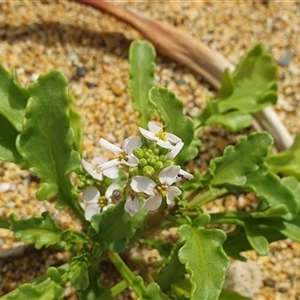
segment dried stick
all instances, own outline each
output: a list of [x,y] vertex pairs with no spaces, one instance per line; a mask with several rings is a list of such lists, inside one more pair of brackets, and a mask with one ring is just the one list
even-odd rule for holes
[[[76,0],[77,2],[91,6],[120,20],[130,25],[138,31],[155,46],[156,50],[162,54],[169,57],[186,66],[191,70],[200,75],[210,83],[214,88],[219,89],[221,76],[226,68],[233,70],[234,66],[227,60],[217,52],[212,50],[202,43],[196,40],[189,35],[167,24],[152,20],[142,18],[130,12],[117,7],[107,2],[100,0]],[[281,151],[291,146],[293,139],[281,121],[273,108],[269,107],[261,112],[253,115],[255,121],[253,125],[256,130],[267,130],[273,135],[276,150]]]

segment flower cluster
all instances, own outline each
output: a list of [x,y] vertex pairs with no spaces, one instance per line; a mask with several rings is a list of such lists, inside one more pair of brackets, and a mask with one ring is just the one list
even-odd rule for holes
[[[193,178],[192,175],[182,170],[180,166],[174,164],[174,159],[181,150],[184,144],[180,138],[173,134],[165,132],[163,128],[149,121],[148,126],[149,131],[140,127],[139,130],[143,137],[132,137],[125,139],[121,147],[112,144],[105,139],[101,138],[99,142],[100,146],[114,153],[116,158],[108,161],[105,157],[96,157],[90,163],[82,159],[82,165],[85,170],[96,182],[93,186],[87,186],[83,192],[83,199],[88,202],[85,214],[86,219],[90,220],[93,214],[104,211],[120,199],[125,199],[124,210],[132,216],[136,214],[140,209],[152,211],[158,209],[165,198],[167,206],[174,202],[175,197],[181,195],[181,191],[178,187],[173,185],[184,179],[189,180]],[[119,184],[113,183],[106,189],[105,196],[101,196],[100,190],[104,188],[104,178],[117,179],[120,166],[129,176],[124,193],[124,195]]]

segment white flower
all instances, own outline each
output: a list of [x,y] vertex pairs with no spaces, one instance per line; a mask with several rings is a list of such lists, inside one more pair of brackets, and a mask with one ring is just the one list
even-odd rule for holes
[[91,163],[87,162],[86,160],[82,159],[82,165],[85,170],[95,179],[102,181],[103,179],[103,175],[109,178],[114,179],[118,178],[118,168],[116,167],[112,167],[105,170],[100,170],[100,166],[108,161],[108,159],[104,157],[95,157],[97,158],[93,158]]
[[87,187],[83,192],[82,196],[84,200],[88,202],[88,204],[85,210],[85,217],[87,220],[91,220],[92,216],[98,212],[102,212],[108,209],[109,207],[114,206],[112,199],[115,190],[120,190],[120,185],[116,183],[112,183],[107,189],[104,196],[101,197],[101,195],[99,191],[96,187],[92,186]]
[[0,186],[0,192],[5,192],[9,190],[10,190],[11,186],[11,184],[9,183],[1,183]]
[[183,141],[180,138],[173,134],[165,132],[162,127],[159,126],[152,122],[149,122],[148,125],[149,130],[145,130],[144,128],[139,127],[141,134],[145,137],[150,140],[156,141],[157,144],[162,147],[168,149],[173,149],[174,146],[170,143],[172,143],[176,144]]
[[102,138],[99,140],[99,144],[106,149],[116,154],[117,158],[107,162],[100,167],[101,170],[104,170],[113,166],[117,166],[120,164],[124,164],[131,167],[137,166],[139,161],[138,160],[133,154],[133,150],[136,148],[140,147],[142,145],[141,138],[139,137],[131,137],[126,139],[125,139],[121,147],[121,148],[114,145],[106,140]]
[[166,197],[166,202],[168,205],[172,203],[175,197],[181,194],[181,190],[177,187],[171,186],[176,180],[177,175],[180,171],[180,166],[176,166],[172,165],[162,170],[159,174],[159,178],[160,184],[157,185],[154,181],[146,177],[142,176],[133,176],[131,183],[131,188],[136,192],[140,193],[144,193],[150,196],[146,201],[142,207],[142,209],[149,210],[156,210],[160,206],[162,201],[162,197]]
[[124,207],[124,209],[131,217],[135,215],[139,210],[140,209],[139,204],[139,202],[138,197],[130,194],[127,197]]
[[194,177],[193,175],[181,169],[180,169],[179,173],[178,173],[175,181],[178,182],[182,182],[184,181],[193,179]]

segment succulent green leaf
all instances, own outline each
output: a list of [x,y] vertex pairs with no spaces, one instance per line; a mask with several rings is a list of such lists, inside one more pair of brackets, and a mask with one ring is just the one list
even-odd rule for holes
[[161,292],[160,288],[158,284],[154,282],[152,282],[146,287],[146,291],[145,292],[142,296],[137,299],[140,300],[169,300],[170,298],[163,296]]
[[154,87],[150,90],[149,95],[150,101],[155,107],[159,113],[163,121],[165,130],[168,132],[172,133],[181,138],[184,143],[184,147],[183,148],[176,158],[177,163],[182,164],[187,161],[188,161],[196,156],[198,152],[197,149],[192,142],[194,138],[194,125],[192,121],[189,117],[185,116],[183,112],[183,105],[181,101],[176,98],[175,94],[169,91],[165,88]]
[[80,300],[94,300],[111,299],[112,297],[105,298],[105,297],[100,296],[100,299],[98,295],[102,295],[106,290],[100,284],[100,280],[103,275],[99,269],[99,266],[98,261],[94,261],[96,262],[91,262],[91,265],[89,269],[89,277],[88,279],[89,283],[88,287],[84,290],[78,290],[77,292],[77,296],[78,294]]
[[28,283],[20,286],[19,288],[7,297],[7,300],[25,300],[23,299],[38,300],[42,299],[45,300],[59,300],[64,298],[64,288],[60,286],[49,278],[47,278],[43,283],[38,285],[28,284]]
[[295,139],[294,143],[293,144],[290,148],[283,151],[277,154],[270,155],[267,159],[266,161],[268,166],[272,172],[276,173],[280,173],[293,176],[300,180],[300,134],[298,134]]
[[78,290],[85,290],[89,285],[89,276],[90,258],[88,254],[86,253],[82,253],[84,254],[79,254],[73,257],[72,257],[69,268],[69,272],[68,276],[70,281],[77,291]]
[[269,246],[268,240],[256,229],[257,224],[256,224],[255,220],[248,220],[250,221],[244,223],[243,226],[245,233],[250,244],[253,249],[260,255],[264,256],[268,254]]
[[24,219],[19,219],[14,215],[9,216],[9,221],[11,225],[10,229],[14,232],[14,236],[19,239],[25,243],[34,243],[36,248],[40,249],[44,246],[48,247],[52,245],[56,245],[61,247],[65,245],[61,238],[64,231],[56,225],[54,220],[48,212],[44,212],[41,217],[32,217]]
[[281,180],[284,185],[292,192],[295,198],[299,205],[300,207],[300,183],[295,177],[289,176],[287,177],[283,177]]
[[156,54],[153,45],[146,41],[134,41],[130,46],[129,54],[130,74],[129,86],[132,98],[133,108],[140,113],[139,119],[139,125],[147,129],[148,122],[153,114],[154,111],[149,100],[148,93],[149,91],[155,84],[154,74],[155,70],[155,62]]
[[33,173],[43,181],[41,188],[37,191],[37,198],[42,200],[58,196],[57,207],[61,208],[67,205],[74,206],[78,195],[72,192],[72,186],[69,178],[69,174],[80,165],[80,158],[78,152],[73,150],[74,140],[73,132],[70,126],[69,109],[69,103],[67,91],[68,86],[66,78],[59,71],[52,71],[44,75],[40,76],[37,81],[28,88],[31,96],[26,107],[26,113],[22,131],[17,140],[17,149],[24,159],[26,164]]
[[209,125],[218,124],[224,127],[233,132],[235,132],[243,129],[252,125],[252,118],[250,114],[237,111],[232,111],[234,112],[230,112],[220,115],[222,114],[214,114],[211,116],[206,120],[206,125]]
[[[238,65],[233,73],[226,69],[221,80],[221,87],[219,92],[215,98],[208,99],[206,108],[199,117],[200,125],[208,124],[220,124],[228,128],[233,131],[248,127],[250,122],[249,118],[245,114],[255,113],[261,111],[264,107],[275,104],[277,100],[277,88],[276,79],[277,67],[275,63],[267,52],[262,44],[257,44],[249,49]],[[237,113],[232,115],[234,118],[230,119],[228,113]],[[246,121],[243,127],[242,120],[244,117]]]
[[147,213],[146,211],[140,211],[132,217],[124,210],[124,201],[121,201],[116,207],[112,207],[106,210],[105,212],[94,215],[91,220],[91,225],[97,233],[97,241],[104,243],[107,248],[112,251],[117,252],[123,251],[130,238],[134,235],[136,231],[141,225]]
[[208,230],[208,229],[194,227],[184,224],[179,229],[179,237],[184,243],[183,247],[179,250],[178,256],[181,263],[184,264],[186,269],[190,276],[191,287],[190,300],[196,300],[200,299],[205,300],[211,300],[218,299],[225,278],[226,272],[229,267],[229,260],[222,248],[221,244],[225,241],[226,237],[225,233],[223,231],[212,229]]
[[22,158],[19,153],[16,147],[16,139],[19,133],[3,115],[0,115],[0,160],[5,161],[12,162],[20,164],[23,162]]
[[83,145],[83,121],[81,116],[76,109],[75,104],[75,99],[73,94],[69,94],[68,96],[69,102],[69,107],[70,123],[73,130],[74,138],[74,149],[79,152],[79,153],[82,157]]
[[[231,75],[227,69],[224,75],[225,79],[221,81],[221,88],[215,101],[219,101],[218,106],[219,112],[222,113],[232,110],[238,110],[249,113],[254,113],[259,111],[269,105],[274,105],[277,100],[277,85],[276,81],[277,71],[277,67],[270,54],[267,53],[266,50],[262,44],[256,44],[248,50],[244,57],[241,60],[233,74]],[[227,86],[225,85],[229,82],[231,83]]]
[[17,131],[20,132],[22,129],[22,124],[25,113],[25,109],[27,101],[29,97],[28,91],[21,87],[18,82],[15,74],[13,73],[12,75],[9,73],[0,65],[0,115],[4,115]]
[[156,275],[155,280],[159,285],[161,289],[165,292],[169,289],[171,285],[178,282],[182,280],[184,280],[185,276],[186,273],[185,268],[181,263],[178,258],[178,252],[182,245],[178,244],[173,248],[173,249],[167,261],[166,262],[158,272]]
[[252,300],[252,299],[241,295],[233,290],[223,289],[220,295],[219,300]]
[[299,210],[299,204],[291,190],[284,185],[278,176],[274,174],[269,172],[266,166],[263,163],[256,172],[246,174],[246,183],[241,187],[237,187],[237,190],[250,192],[257,196],[261,200],[268,204],[271,207],[279,205],[285,205],[289,213],[285,218],[290,219],[297,215]]
[[248,174],[257,171],[263,162],[264,158],[268,153],[270,147],[273,141],[270,135],[265,132],[258,132],[242,138],[239,141],[235,146],[228,146],[225,150],[223,156],[213,159],[210,164],[209,173],[206,174],[206,181],[208,181],[211,186],[218,186],[220,187],[229,184],[238,186],[242,186],[246,184]]

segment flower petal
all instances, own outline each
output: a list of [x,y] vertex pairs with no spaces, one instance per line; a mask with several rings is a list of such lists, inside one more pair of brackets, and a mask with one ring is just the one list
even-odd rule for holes
[[128,195],[124,206],[124,210],[132,217],[139,211],[139,202],[138,197],[130,195]]
[[172,148],[170,153],[168,153],[167,157],[171,159],[175,158],[179,152],[180,152],[184,145],[184,143],[182,142],[177,143],[173,148]]
[[83,159],[82,160],[82,165],[85,170],[95,179],[100,180],[98,181],[102,181],[103,177],[101,172],[96,172],[98,171],[94,169],[94,165],[90,163]]
[[141,209],[152,211],[158,209],[161,204],[162,200],[162,197],[159,195],[153,195],[146,199],[146,201],[143,205]]
[[153,195],[154,194],[154,190],[156,186],[155,182],[148,178],[143,176],[133,176],[132,179],[131,184],[131,188],[136,192],[138,192],[145,193],[149,195]]
[[153,122],[149,121],[151,122],[148,122],[148,128],[151,132],[156,133],[157,133],[161,130],[163,130],[163,129],[162,127],[157,125]]
[[85,210],[85,219],[89,221],[90,221],[93,215],[99,212],[100,209],[98,205],[96,204],[89,204]]
[[104,173],[102,174],[109,178],[114,179],[118,178],[119,174],[119,169],[116,167],[113,167],[106,169],[102,171]]
[[119,184],[118,183],[114,183],[110,185],[107,189],[105,193],[105,195],[107,198],[111,198],[112,195],[114,190],[120,190],[121,188]]
[[150,140],[154,140],[156,141],[160,140],[154,135],[156,134],[152,132],[144,129],[145,128],[139,127],[139,129],[142,135],[146,138]]
[[124,140],[122,147],[122,149],[128,153],[128,155],[131,155],[134,149],[140,147],[142,144],[141,138],[139,137],[132,137]]
[[107,162],[109,160],[105,157],[101,156],[97,157],[96,157],[92,159],[91,163],[94,165],[102,165],[102,164]]
[[131,155],[132,156],[128,156],[128,160],[127,161],[123,160],[122,159],[121,163],[131,167],[137,166],[139,162],[139,161],[135,156]]
[[110,168],[118,166],[121,162],[117,159],[112,159],[114,160],[111,160],[103,164],[97,168],[98,173],[99,171],[103,171],[107,169],[111,169]]
[[180,166],[174,165],[170,165],[172,166],[167,167],[160,172],[159,175],[159,179],[162,184],[166,184],[170,186],[171,185],[176,181],[176,178],[178,174],[180,171]]
[[172,186],[171,187],[170,186],[167,194],[166,197],[166,203],[169,205],[173,202],[175,197],[181,195],[182,192],[178,187]]
[[82,196],[84,200],[90,203],[98,203],[98,200],[101,195],[99,191],[96,187],[92,186],[88,186],[90,187],[85,188],[83,192]]
[[11,184],[9,183],[1,183],[0,186],[0,192],[4,192],[8,191],[11,187]]
[[172,143],[176,144],[180,142],[182,142],[182,140],[178,137],[175,135],[171,133],[167,133],[167,137],[168,141],[172,142]]
[[181,182],[185,180],[189,180],[193,179],[194,176],[191,174],[181,169],[177,175],[176,180],[176,182]]
[[164,141],[160,139],[158,139],[157,142],[158,145],[166,149],[171,149],[171,150],[175,147],[168,141]]
[[116,154],[119,154],[123,152],[124,151],[120,148],[111,143],[106,140],[102,138],[100,138],[99,143],[102,147]]

